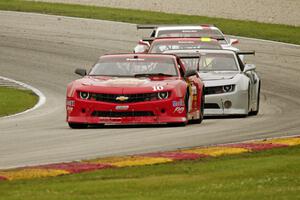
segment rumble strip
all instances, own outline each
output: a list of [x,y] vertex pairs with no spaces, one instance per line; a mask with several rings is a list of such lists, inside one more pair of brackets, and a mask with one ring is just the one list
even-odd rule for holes
[[29,179],[47,177],[54,177],[63,175],[72,174],[90,171],[101,170],[109,168],[117,168],[150,165],[185,160],[196,160],[208,157],[216,157],[233,154],[239,154],[247,152],[253,152],[266,150],[276,148],[282,148],[292,146],[300,145],[300,136],[293,136],[295,137],[277,138],[266,140],[258,140],[239,143],[218,145],[207,147],[197,147],[188,149],[166,152],[160,152],[127,156],[119,157],[102,158],[100,159],[88,160],[77,162],[52,164],[27,167],[9,170],[0,171],[0,181],[11,180]]

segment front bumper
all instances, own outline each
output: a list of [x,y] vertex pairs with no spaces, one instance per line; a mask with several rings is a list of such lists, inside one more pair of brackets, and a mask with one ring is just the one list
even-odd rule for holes
[[[205,103],[204,116],[212,116],[233,115],[247,115],[248,113],[248,91],[246,90],[236,90],[236,91],[228,93],[206,95],[205,98]],[[230,108],[226,108],[225,104],[226,100],[231,102],[231,104]]]
[[177,99],[157,100],[153,101],[133,103],[121,103],[119,104],[115,103],[103,102],[88,100],[74,99],[74,103],[71,107],[67,105],[67,122],[72,123],[99,124],[153,124],[176,123],[187,122],[186,113],[184,106],[182,106],[178,109],[177,103],[175,107],[173,101],[179,102],[183,100]]

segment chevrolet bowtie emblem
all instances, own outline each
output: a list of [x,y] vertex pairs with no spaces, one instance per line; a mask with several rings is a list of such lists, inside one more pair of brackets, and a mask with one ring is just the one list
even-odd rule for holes
[[116,99],[116,100],[121,101],[125,101],[129,99],[129,97],[123,96],[118,96]]

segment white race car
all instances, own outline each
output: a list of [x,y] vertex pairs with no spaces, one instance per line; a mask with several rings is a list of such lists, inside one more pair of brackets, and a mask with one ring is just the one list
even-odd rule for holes
[[[149,37],[156,38],[175,38],[182,37],[186,38],[191,37],[196,38],[194,37],[205,38],[210,38],[217,39],[221,45],[223,49],[228,49],[236,51],[240,50],[235,47],[233,47],[233,45],[238,43],[238,39],[229,39],[223,34],[221,30],[213,25],[137,25],[137,29],[149,29],[153,30]],[[148,48],[150,45],[148,41],[146,41],[140,40],[138,44],[134,49],[135,54],[136,53],[145,53],[144,50]]]
[[170,51],[166,51],[163,53],[170,53],[179,55],[181,57],[188,56],[194,56],[194,59],[182,59],[187,69],[192,70],[197,70],[205,86],[205,107],[204,114],[205,116],[226,115],[235,115],[240,116],[257,115],[259,111],[260,93],[261,81],[255,70],[257,68],[252,64],[244,64],[239,57],[239,55],[255,54],[253,52],[238,52],[230,50],[175,50]]

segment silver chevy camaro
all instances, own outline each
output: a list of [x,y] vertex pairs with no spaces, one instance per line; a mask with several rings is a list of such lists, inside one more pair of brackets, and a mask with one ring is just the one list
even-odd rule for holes
[[188,69],[192,69],[197,70],[205,86],[205,107],[204,114],[205,116],[226,115],[235,115],[240,116],[257,115],[259,111],[260,91],[261,81],[255,70],[257,68],[252,64],[245,64],[240,60],[240,55],[254,54],[254,52],[238,52],[230,50],[173,50],[164,52],[165,53],[170,53],[179,55],[194,56],[194,59],[182,59]]

